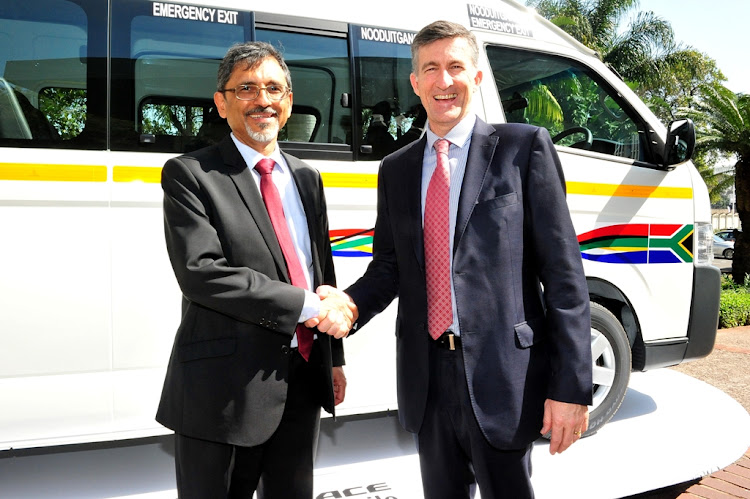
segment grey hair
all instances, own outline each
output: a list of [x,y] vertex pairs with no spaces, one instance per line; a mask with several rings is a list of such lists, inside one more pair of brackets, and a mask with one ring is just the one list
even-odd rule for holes
[[290,91],[292,87],[291,82],[291,75],[288,67],[281,54],[275,47],[267,42],[251,42],[239,43],[230,47],[220,64],[218,69],[217,80],[217,91],[223,91],[230,78],[232,73],[237,65],[243,63],[246,65],[245,69],[252,69],[259,65],[264,59],[271,57],[277,61],[285,74],[286,84]]
[[412,72],[417,74],[418,70],[418,53],[420,48],[429,44],[443,39],[452,38],[465,38],[469,44],[471,60],[474,66],[478,68],[479,56],[479,48],[476,38],[472,32],[462,25],[453,22],[440,20],[432,23],[422,28],[413,39],[411,46],[412,68]]

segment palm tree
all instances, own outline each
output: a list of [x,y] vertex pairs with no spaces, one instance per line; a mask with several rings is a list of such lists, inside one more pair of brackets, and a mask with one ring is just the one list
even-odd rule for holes
[[[728,172],[723,169],[719,171],[716,170],[717,165],[724,162],[728,159],[725,155],[710,148],[702,144],[696,147],[691,160],[704,181],[708,189],[710,201],[713,205],[719,202],[726,197],[735,181],[733,170]],[[726,202],[722,205],[726,206]]]
[[707,85],[724,82],[726,78],[716,65],[716,61],[705,54],[691,48],[685,48],[666,54],[660,62],[660,71],[657,77],[643,82],[637,90],[639,94],[651,109],[662,121],[667,122],[677,118],[677,113],[692,106],[694,102],[701,99],[701,89]]
[[[705,54],[691,48],[684,48],[665,55],[661,62],[659,75],[654,80],[641,82],[636,91],[639,95],[662,122],[666,123],[684,116],[687,109],[693,108],[696,102],[703,101],[702,89],[709,88],[726,80],[725,76],[718,68],[715,60]],[[703,144],[696,147],[692,161],[708,187],[711,203],[717,202],[734,183],[734,173],[716,172],[715,166],[728,158],[720,152]]]
[[[664,123],[676,118],[677,114],[692,106],[694,102],[701,99],[701,88],[726,80],[713,59],[689,47],[683,47],[675,43],[673,31],[669,22],[656,16],[653,12],[638,12],[623,31],[619,27],[626,14],[638,7],[638,0],[528,0],[527,5],[534,7],[538,13],[599,54],[600,58],[619,74]],[[704,147],[696,150],[693,160],[708,187],[712,201],[718,200],[733,180],[731,175],[713,172],[718,158],[716,152]]]
[[661,70],[665,56],[676,50],[673,31],[669,22],[657,16],[652,12],[639,12],[623,32],[619,30],[620,22],[624,16],[638,5],[638,0],[528,0],[527,5],[535,8],[539,14],[546,18],[590,48],[596,50],[602,60],[611,66],[626,80],[640,82],[657,77]]
[[[687,114],[696,122],[698,137],[696,145],[736,157],[735,170],[735,188],[737,211],[742,227],[750,229],[750,95],[734,93],[721,84],[702,86],[701,91],[702,98],[695,102],[692,109],[686,109]],[[745,275],[750,274],[750,233],[744,231],[735,242],[735,251],[732,266],[733,280],[742,285]]]

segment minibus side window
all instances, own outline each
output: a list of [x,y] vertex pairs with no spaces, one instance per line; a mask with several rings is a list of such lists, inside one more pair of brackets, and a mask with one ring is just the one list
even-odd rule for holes
[[346,38],[304,33],[281,31],[256,28],[256,40],[268,42],[282,51],[285,60],[292,76],[293,102],[292,114],[284,128],[280,131],[279,141],[293,142],[352,145],[351,125],[351,109],[341,105],[341,95],[350,93],[350,67]]
[[129,0],[116,0],[113,4],[111,122],[111,146],[113,150],[124,150],[179,153],[191,151],[217,142],[229,133],[229,127],[216,111],[213,99],[219,62],[230,46],[248,39],[249,13],[233,12],[222,16],[225,22],[218,22],[218,10],[198,7],[183,15],[145,2]]
[[547,128],[555,144],[641,161],[649,161],[649,150],[645,141],[645,125],[639,120],[633,118],[636,114],[628,110],[614,91],[607,86],[593,71],[579,63],[562,57],[516,49],[493,46],[487,46],[487,54],[507,122],[527,123]]
[[359,26],[351,26],[351,35],[354,42],[357,80],[359,84],[359,90],[357,108],[359,112],[359,137],[360,143],[359,158],[363,160],[379,160],[391,152],[421,137],[426,121],[426,114],[410,83],[411,63],[410,43],[415,33]]
[[[96,48],[104,40],[91,37],[97,31],[89,27],[106,19],[106,4],[89,0],[40,0],[36,2],[4,2],[0,7],[0,144],[19,147],[37,147],[102,149],[106,147],[102,110],[104,95],[103,77],[105,66],[103,51]],[[89,88],[89,81],[100,83],[96,88]]]

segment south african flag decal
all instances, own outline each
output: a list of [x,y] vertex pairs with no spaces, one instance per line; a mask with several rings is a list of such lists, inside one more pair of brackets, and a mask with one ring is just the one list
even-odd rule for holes
[[372,257],[372,246],[374,229],[340,229],[329,231],[333,256],[346,257]]
[[688,263],[693,261],[693,225],[661,224],[621,224],[599,228],[579,235],[578,239],[583,259],[605,263],[628,264]]

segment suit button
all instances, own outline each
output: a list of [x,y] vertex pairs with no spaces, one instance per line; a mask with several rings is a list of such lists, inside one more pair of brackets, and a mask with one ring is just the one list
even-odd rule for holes
[[285,345],[284,344],[281,348],[281,350],[282,354],[287,355],[289,354],[291,350],[289,346]]

